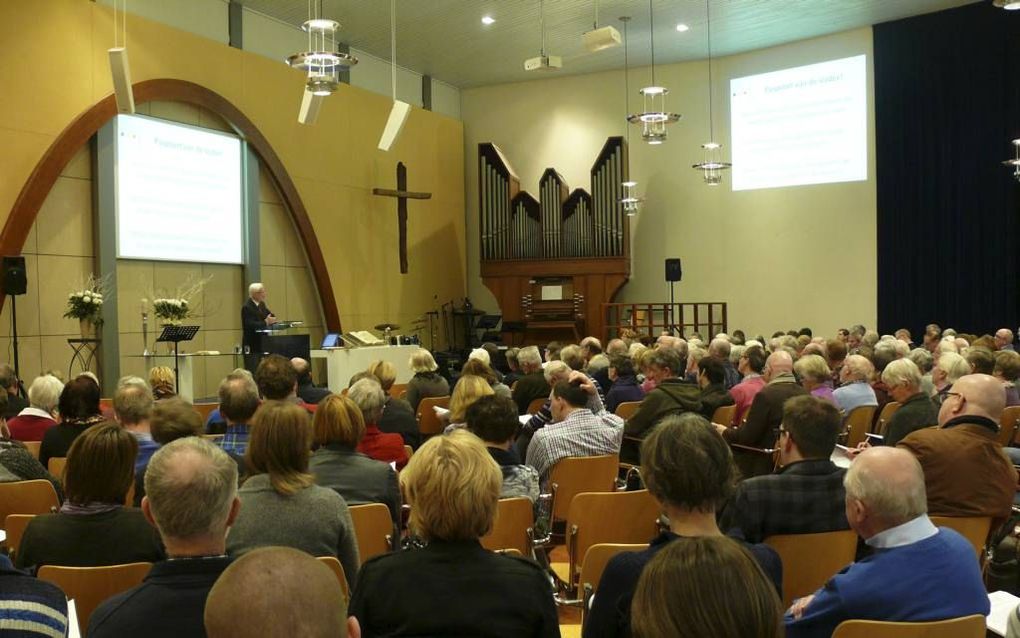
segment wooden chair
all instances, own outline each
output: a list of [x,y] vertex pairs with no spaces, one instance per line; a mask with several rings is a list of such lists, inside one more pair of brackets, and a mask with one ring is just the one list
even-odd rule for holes
[[149,572],[152,564],[147,561],[120,565],[97,567],[69,567],[45,565],[40,568],[37,575],[39,579],[57,585],[69,599],[74,599],[81,635],[85,635],[91,615],[98,605],[110,597],[139,585]]
[[764,542],[774,548],[781,558],[783,567],[783,608],[788,608],[795,599],[814,593],[841,569],[854,561],[857,545],[857,534],[851,530],[833,532],[806,534],[777,535],[766,538]]
[[391,386],[388,393],[392,398],[401,399],[405,398],[407,389],[407,384],[396,384]]
[[409,461],[414,452],[414,450],[412,446],[404,444],[406,445],[403,446],[407,457]]
[[4,523],[4,529],[6,533],[6,544],[12,562],[20,546],[20,542],[26,528],[29,523],[36,515],[32,514],[11,514],[6,517]]
[[444,426],[433,408],[437,406],[444,408],[449,408],[450,396],[444,396],[440,397],[431,397],[422,399],[419,405],[416,415],[420,433],[424,436],[429,436],[439,434],[443,431]]
[[623,402],[617,405],[615,412],[615,414],[626,421],[636,412],[641,403],[640,401],[632,401],[630,402]]
[[481,538],[481,544],[486,548],[494,551],[508,549],[515,549],[523,556],[533,557],[532,543],[534,523],[534,506],[528,498],[520,497],[499,499],[497,510],[493,526],[489,533]]
[[980,614],[932,622],[892,622],[857,620],[851,620],[840,623],[832,634],[832,638],[983,638],[986,634],[986,618]]
[[354,525],[362,563],[377,555],[386,553],[392,550],[393,546],[394,523],[388,507],[380,502],[362,505],[350,506],[349,509]]
[[0,483],[0,520],[6,520],[7,515],[16,514],[44,514],[55,512],[60,504],[55,489],[49,481],[37,479],[36,480]]
[[343,567],[337,558],[333,556],[320,556],[316,559],[327,566],[334,574],[338,579],[344,598],[345,604],[349,599],[349,590],[347,581]]
[[886,403],[879,415],[873,433],[884,436],[887,423],[899,408],[900,408],[901,404],[895,401],[891,401]]
[[537,398],[531,401],[527,409],[527,414],[532,415],[536,414],[541,410],[545,403],[548,399],[544,397],[540,397],[542,398]]
[[53,476],[63,481],[64,468],[66,464],[66,457],[51,457],[48,461],[47,468],[48,472]]
[[575,495],[570,504],[566,527],[568,561],[564,573],[561,566],[557,573],[566,591],[572,595],[576,593],[583,561],[590,547],[602,543],[618,543],[635,544],[646,543],[658,533],[659,506],[647,490],[628,492],[596,493],[583,493]]
[[867,431],[870,431],[877,406],[860,406],[850,411],[844,422],[848,436],[846,446],[852,448],[856,447],[865,440]]
[[219,408],[219,403],[197,403],[193,405],[196,412],[201,416],[203,424],[207,421],[212,412]]
[[401,390],[397,398],[401,400],[406,400],[407,396],[407,390],[406,389],[402,390]]
[[715,410],[711,421],[729,427],[734,419],[736,411],[736,405],[732,405],[728,406],[721,406]]
[[549,482],[552,496],[551,513],[552,520],[566,520],[572,499],[576,495],[583,492],[611,492],[615,490],[619,466],[619,455],[602,455],[585,457],[569,457],[561,459],[550,469]]
[[1000,431],[998,437],[998,444],[1004,447],[1011,445],[1014,439],[1017,427],[1018,419],[1020,419],[1020,406],[1012,406],[1005,408],[1000,418]]
[[619,553],[640,551],[646,549],[649,545],[645,544],[600,543],[590,546],[584,556],[580,571],[579,580],[581,595],[581,623],[583,627],[585,614],[589,608],[591,600],[597,589],[603,573],[609,561]]
[[41,445],[41,441],[25,441],[23,443],[28,451],[31,453],[34,458],[38,460]]
[[992,518],[988,517],[964,517],[930,516],[932,523],[938,527],[947,527],[959,533],[967,539],[975,549],[979,562],[983,564],[984,551],[991,529]]

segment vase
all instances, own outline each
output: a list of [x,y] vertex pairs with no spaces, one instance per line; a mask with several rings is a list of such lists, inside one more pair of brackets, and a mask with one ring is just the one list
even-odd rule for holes
[[81,318],[79,321],[81,336],[84,339],[95,339],[97,332],[96,325],[91,318]]

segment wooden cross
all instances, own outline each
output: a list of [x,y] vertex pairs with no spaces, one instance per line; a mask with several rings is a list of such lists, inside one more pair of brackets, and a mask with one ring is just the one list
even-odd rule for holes
[[378,188],[372,188],[373,195],[398,198],[399,247],[400,269],[401,274],[406,274],[408,270],[407,245],[407,199],[430,199],[432,194],[425,192],[412,192],[407,190],[406,167],[401,161],[397,163],[397,190]]

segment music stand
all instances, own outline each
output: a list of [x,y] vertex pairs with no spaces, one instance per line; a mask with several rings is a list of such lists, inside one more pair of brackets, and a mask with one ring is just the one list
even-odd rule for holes
[[179,342],[192,340],[200,328],[200,326],[188,326],[166,325],[155,342],[172,342],[174,345],[174,358],[175,390],[179,391],[179,351],[178,353]]

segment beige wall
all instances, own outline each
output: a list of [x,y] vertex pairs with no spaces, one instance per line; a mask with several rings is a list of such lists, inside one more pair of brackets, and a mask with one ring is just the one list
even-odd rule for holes
[[[133,81],[174,77],[195,82],[223,95],[254,121],[277,152],[298,189],[323,252],[345,330],[362,329],[387,320],[406,325],[438,302],[464,295],[463,128],[458,121],[415,108],[395,149],[385,154],[375,148],[391,104],[386,98],[349,86],[327,99],[316,126],[302,126],[296,122],[303,77],[283,64],[139,18],[132,19],[127,34]],[[0,223],[5,220],[30,172],[59,133],[74,117],[113,91],[105,50],[113,44],[110,9],[82,0],[0,3],[0,80],[4,93],[0,108]],[[19,300],[19,340],[24,377],[51,367],[66,369],[70,353],[65,339],[79,332],[75,322],[61,318],[67,293],[94,269],[90,157],[84,149],[67,167],[48,198],[25,246],[30,292]],[[120,263],[122,354],[141,349],[139,292],[149,282],[172,290],[189,271],[215,275],[206,297],[216,297],[216,311],[204,319],[203,330],[208,336],[193,348],[227,350],[240,340],[238,311],[246,286],[238,267]],[[313,319],[313,333],[321,334],[320,302],[309,282],[303,253],[277,195],[264,187],[260,199],[263,278],[270,287],[274,312]],[[432,200],[410,203],[408,230],[410,274],[399,275],[395,201],[371,196],[371,187],[394,187],[397,160],[408,165],[409,188],[433,192]],[[223,126],[212,117],[184,104],[152,104],[151,115],[207,126]],[[46,59],[53,41],[63,43],[60,82],[40,82],[38,66],[23,63],[25,59]],[[9,352],[9,303],[0,315],[0,360]]]
[[[637,126],[632,129],[631,172],[646,202],[632,224],[632,278],[618,296],[618,301],[637,302],[669,301],[662,265],[666,257],[682,257],[685,280],[676,287],[679,301],[728,301],[730,328],[765,333],[810,325],[817,333],[831,334],[840,326],[858,323],[876,325],[876,206],[870,29],[863,29],[713,61],[716,140],[729,149],[728,83],[731,78],[863,53],[868,55],[869,180],[863,182],[732,192],[728,175],[720,188],[707,188],[691,165],[700,161],[700,145],[708,139],[708,67],[705,61],[656,67],[656,82],[670,88],[669,109],[683,114],[683,120],[671,128],[668,141],[659,147],[643,144]],[[555,167],[572,187],[589,188],[589,170],[607,136],[624,134],[623,71],[561,77],[461,91],[465,131],[469,293],[477,307],[495,311],[495,301],[478,276],[477,143],[496,142],[519,175],[522,187],[537,195],[537,182],[546,167]],[[629,113],[641,109],[636,90],[648,82],[648,68],[631,70]]]

